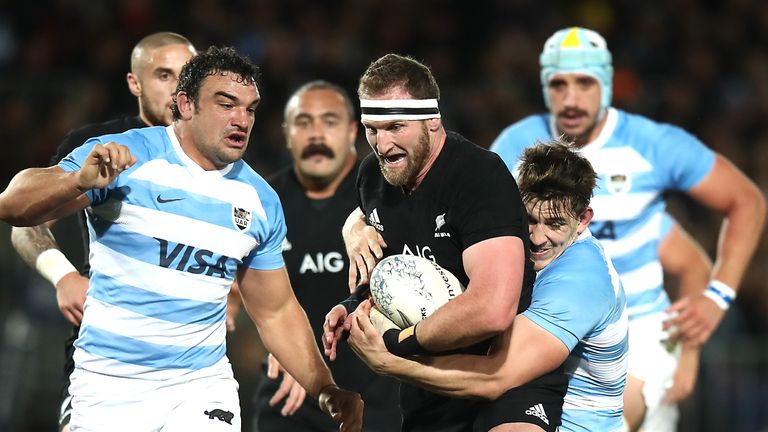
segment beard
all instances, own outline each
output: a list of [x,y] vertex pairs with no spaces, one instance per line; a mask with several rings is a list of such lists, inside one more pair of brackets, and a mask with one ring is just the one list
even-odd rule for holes
[[403,187],[407,187],[415,184],[417,175],[423,167],[426,160],[429,154],[429,136],[426,124],[422,123],[422,132],[419,136],[417,143],[411,154],[406,155],[406,164],[405,168],[399,171],[388,168],[383,157],[377,154],[381,172],[387,182],[394,186]]
[[146,94],[142,93],[139,97],[141,106],[145,117],[150,123],[153,126],[168,126],[172,121],[172,115],[170,109],[164,105],[160,108],[166,111],[158,112],[152,102]]

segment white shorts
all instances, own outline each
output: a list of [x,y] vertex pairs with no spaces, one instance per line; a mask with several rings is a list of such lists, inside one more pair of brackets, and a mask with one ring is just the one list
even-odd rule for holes
[[159,381],[135,378],[113,377],[94,373],[78,368],[71,375],[70,392],[73,396],[70,428],[71,432],[138,431],[186,432],[190,431],[239,432],[241,428],[238,386],[231,372],[231,367],[214,375],[196,372],[186,375],[181,379]]
[[643,389],[643,396],[646,406],[646,412],[641,431],[666,432],[675,432],[679,414],[677,406],[663,403],[663,399],[667,391],[672,385],[679,358],[679,346],[668,347],[664,342],[668,334],[662,330],[663,321],[668,317],[664,312],[640,317],[629,322],[629,355],[628,374],[644,382]]

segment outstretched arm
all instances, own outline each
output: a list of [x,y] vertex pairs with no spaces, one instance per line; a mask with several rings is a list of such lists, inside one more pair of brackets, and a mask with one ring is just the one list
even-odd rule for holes
[[84,192],[91,189],[106,187],[123,171],[131,166],[137,161],[131,154],[127,147],[113,143],[94,145],[78,171],[68,172],[57,166],[45,168],[29,168],[18,173],[11,181],[5,191],[0,194],[0,219],[16,226],[33,226],[72,213],[90,204]]
[[340,389],[335,384],[328,369],[320,356],[307,316],[296,299],[290,284],[287,272],[284,267],[276,270],[264,270],[242,269],[238,272],[238,281],[244,308],[256,325],[265,347],[311,396],[318,399],[321,408],[342,424],[342,430],[359,430],[362,425],[362,401],[359,394]]

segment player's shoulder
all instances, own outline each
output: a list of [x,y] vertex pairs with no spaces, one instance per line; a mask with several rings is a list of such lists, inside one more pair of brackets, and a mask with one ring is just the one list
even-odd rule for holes
[[537,141],[546,140],[551,136],[549,125],[549,114],[535,114],[524,118],[506,127],[502,131],[492,144],[489,150],[502,154],[509,152],[520,152],[524,149],[531,146]]
[[98,123],[91,123],[72,130],[65,135],[65,141],[69,141],[76,146],[82,145],[86,141],[91,138],[98,137],[103,135],[120,133],[132,129],[144,127],[146,126],[138,116],[126,116]]
[[639,144],[648,143],[653,143],[658,144],[658,140],[667,137],[692,137],[692,135],[679,126],[668,123],[657,121],[637,113],[631,113],[617,108],[618,118],[616,129],[616,135],[622,138],[622,141],[627,141]]
[[268,184],[279,194],[287,188],[291,181],[294,174],[293,166],[289,165],[281,169],[270,175],[266,179]]
[[481,171],[493,167],[503,167],[504,165],[499,155],[480,146],[469,140],[457,132],[447,130],[444,151],[450,156],[446,159],[451,162],[462,167],[461,172]]
[[277,193],[267,180],[253,169],[248,163],[241,159],[233,163],[232,168],[226,176],[226,178],[248,186],[257,193],[259,198],[262,203],[276,203],[279,205],[279,198]]
[[[588,233],[584,233],[544,270],[551,269],[546,273],[551,273],[555,275],[559,278],[566,278],[570,280],[603,280],[607,282],[611,281],[609,265],[604,251],[598,240]],[[610,287],[610,284],[605,285]]]
[[139,116],[127,116],[97,123],[92,123],[70,130],[65,136],[57,149],[56,154],[53,158],[52,163],[55,163],[62,159],[68,154],[85,143],[89,139],[109,134],[113,134],[123,132],[132,129],[146,126]]

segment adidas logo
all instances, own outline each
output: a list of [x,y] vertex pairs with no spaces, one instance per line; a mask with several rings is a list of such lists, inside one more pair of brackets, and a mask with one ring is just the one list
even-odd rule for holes
[[536,404],[525,411],[525,414],[535,416],[541,419],[545,424],[549,425],[549,422],[545,412],[542,404]]
[[384,228],[379,218],[376,207],[374,208],[372,212],[369,214],[368,219],[369,225],[373,226],[375,228],[380,232],[384,232]]

